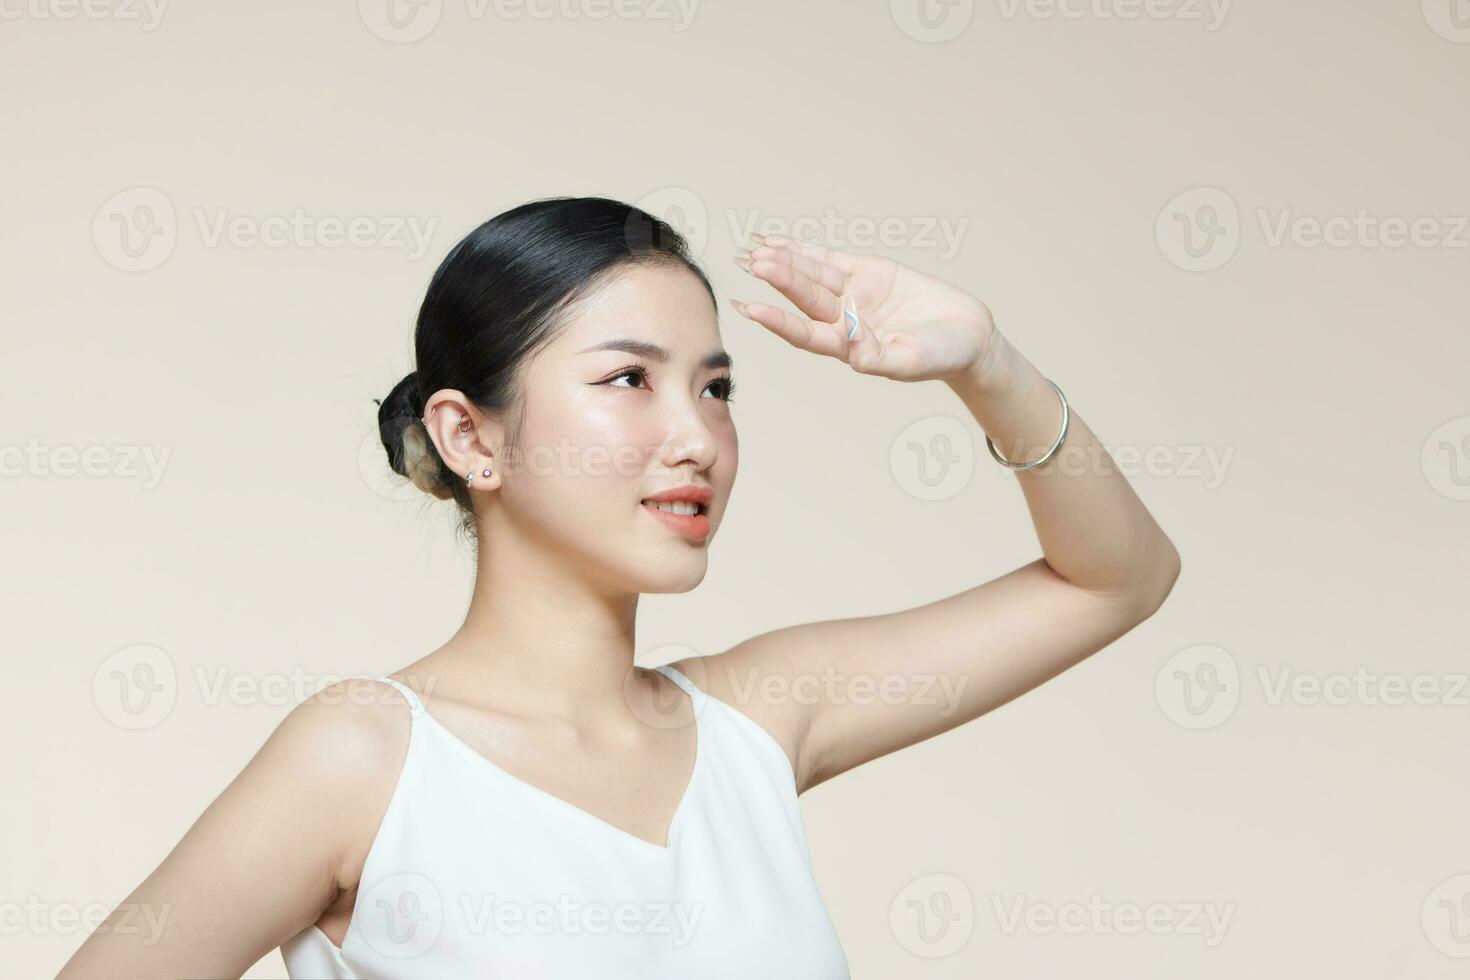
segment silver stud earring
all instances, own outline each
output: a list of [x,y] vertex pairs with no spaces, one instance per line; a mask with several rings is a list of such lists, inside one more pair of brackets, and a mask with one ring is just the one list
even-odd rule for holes
[[466,485],[467,487],[471,486],[474,473],[473,474],[473,469],[467,473],[466,480]]
[[488,468],[483,469],[482,474],[483,476],[488,478],[492,475],[492,471]]

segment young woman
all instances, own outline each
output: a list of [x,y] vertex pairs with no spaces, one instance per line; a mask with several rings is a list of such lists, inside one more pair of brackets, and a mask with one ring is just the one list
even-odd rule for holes
[[[1044,556],[980,586],[901,612],[791,626],[651,670],[633,666],[636,613],[641,594],[686,592],[699,585],[737,473],[731,358],[722,350],[714,292],[672,227],[631,206],[602,198],[558,198],[521,205],[479,226],[450,252],[430,282],[416,326],[416,368],[380,403],[379,420],[390,465],[426,492],[456,504],[478,551],[475,588],[463,626],[441,647],[389,675],[335,683],[297,707],[122,908],[167,914],[161,939],[144,943],[136,930],[98,929],[64,967],[62,978],[237,976],[279,945],[293,977],[371,978],[558,977],[846,977],[847,964],[813,879],[796,796],[835,775],[973,719],[1067,669],[1149,617],[1169,593],[1181,566],[1176,551],[1062,393],[1006,341],[980,299],[893,261],[759,235],[737,263],[790,299],[799,312],[731,300],[736,309],[796,347],[891,380],[946,382],[987,433],[997,464],[1015,467]],[[944,680],[956,704],[918,696],[920,676]],[[833,680],[898,697],[827,696]]]

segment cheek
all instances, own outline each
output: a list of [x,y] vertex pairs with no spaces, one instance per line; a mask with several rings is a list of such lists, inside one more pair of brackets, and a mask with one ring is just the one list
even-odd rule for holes
[[739,448],[737,431],[732,421],[728,420],[715,430],[719,448],[719,457],[716,468],[726,472],[732,480],[738,464]]
[[640,396],[593,389],[566,404],[563,431],[569,443],[575,446],[584,471],[593,482],[619,481],[641,481],[649,468],[650,456],[657,451],[660,439],[657,418],[651,413],[637,411],[623,400]]
[[522,433],[523,450],[530,462],[528,485],[541,502],[560,508],[573,504],[584,514],[624,503],[629,488],[640,485],[649,467],[649,455],[658,446],[655,422],[647,413],[636,413],[619,403],[620,394],[588,387],[569,390],[563,398],[532,406]]

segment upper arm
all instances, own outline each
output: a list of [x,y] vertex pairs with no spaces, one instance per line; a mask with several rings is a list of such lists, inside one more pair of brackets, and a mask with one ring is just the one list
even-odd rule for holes
[[400,694],[384,686],[356,679],[329,686],[292,710],[243,769],[198,818],[160,865],[117,907],[67,962],[57,980],[175,976],[240,976],[267,953],[315,921],[337,893],[342,870],[371,837],[388,802],[407,743],[409,719]]
[[800,792],[860,764],[951,729],[1021,695],[1112,642],[1154,612],[1163,596],[1099,594],[1076,586],[1039,559],[984,584],[921,606],[890,613],[801,624],[763,633],[716,655],[698,658],[711,692],[740,708],[770,731],[788,752]]

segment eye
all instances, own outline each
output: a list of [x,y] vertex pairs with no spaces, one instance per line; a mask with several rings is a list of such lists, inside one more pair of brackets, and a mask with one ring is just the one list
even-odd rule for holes
[[646,381],[646,373],[641,366],[633,365],[624,368],[617,374],[602,383],[603,384],[612,385],[616,387],[637,387],[639,386],[617,385],[613,383],[625,377],[634,376]]
[[[618,384],[623,378],[636,377],[646,384],[648,375],[641,365],[630,365],[620,370],[617,374],[598,384],[616,387],[636,388],[642,385],[626,385]],[[735,382],[731,376],[721,376],[712,380],[706,390],[714,386],[717,390],[716,399],[728,402],[733,401]]]
[[717,386],[723,393],[715,396],[722,400],[728,402],[732,401],[735,388],[735,383],[733,378],[729,376],[722,376],[711,381],[711,386]]

